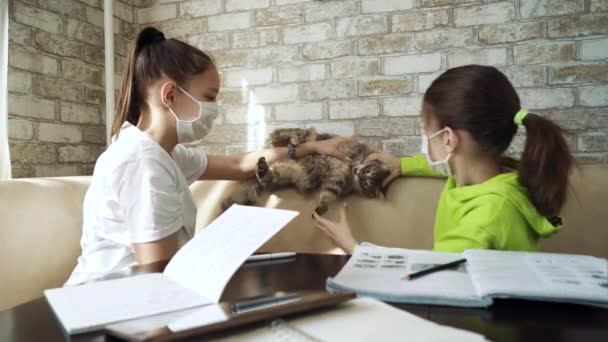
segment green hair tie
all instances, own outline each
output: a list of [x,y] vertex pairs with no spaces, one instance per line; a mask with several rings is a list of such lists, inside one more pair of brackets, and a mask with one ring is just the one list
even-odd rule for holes
[[519,126],[522,125],[525,118],[528,114],[528,110],[524,109],[520,109],[516,114],[514,118],[514,123]]

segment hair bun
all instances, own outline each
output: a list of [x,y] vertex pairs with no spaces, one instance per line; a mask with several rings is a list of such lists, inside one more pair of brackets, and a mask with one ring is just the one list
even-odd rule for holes
[[154,44],[165,40],[165,35],[159,30],[153,27],[146,27],[140,31],[136,39],[136,46],[140,49],[144,46]]

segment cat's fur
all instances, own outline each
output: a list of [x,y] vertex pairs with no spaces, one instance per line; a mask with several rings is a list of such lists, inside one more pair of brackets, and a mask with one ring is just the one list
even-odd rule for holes
[[[234,203],[248,205],[254,205],[263,191],[271,191],[281,188],[292,186],[302,193],[307,193],[317,189],[321,190],[318,205],[315,211],[320,214],[327,212],[329,205],[338,199],[353,193],[372,198],[383,196],[382,182],[388,176],[390,172],[387,166],[381,162],[375,161],[364,163],[365,158],[373,151],[364,144],[353,140],[339,144],[338,149],[351,159],[351,164],[334,157],[323,155],[311,155],[295,160],[278,161],[269,167],[264,158],[259,159],[256,171],[256,177],[249,180],[240,185],[239,189],[228,198],[223,201],[222,206],[224,210]],[[318,134],[314,128],[306,129],[289,128],[276,130],[270,134],[269,142],[272,147],[286,146],[290,142],[296,145],[309,141],[322,140],[334,137],[327,134]]]

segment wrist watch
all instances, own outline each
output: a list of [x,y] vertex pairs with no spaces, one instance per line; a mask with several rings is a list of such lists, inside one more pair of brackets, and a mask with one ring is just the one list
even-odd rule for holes
[[296,145],[290,142],[289,142],[287,146],[288,152],[288,156],[292,159],[294,160],[297,159],[296,152]]

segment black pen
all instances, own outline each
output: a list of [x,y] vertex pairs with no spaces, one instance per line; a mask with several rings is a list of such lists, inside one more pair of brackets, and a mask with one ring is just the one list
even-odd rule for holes
[[461,259],[448,263],[431,267],[427,269],[412,273],[403,277],[402,279],[407,280],[412,280],[419,277],[432,273],[443,270],[447,269],[452,268],[466,262],[466,259]]

